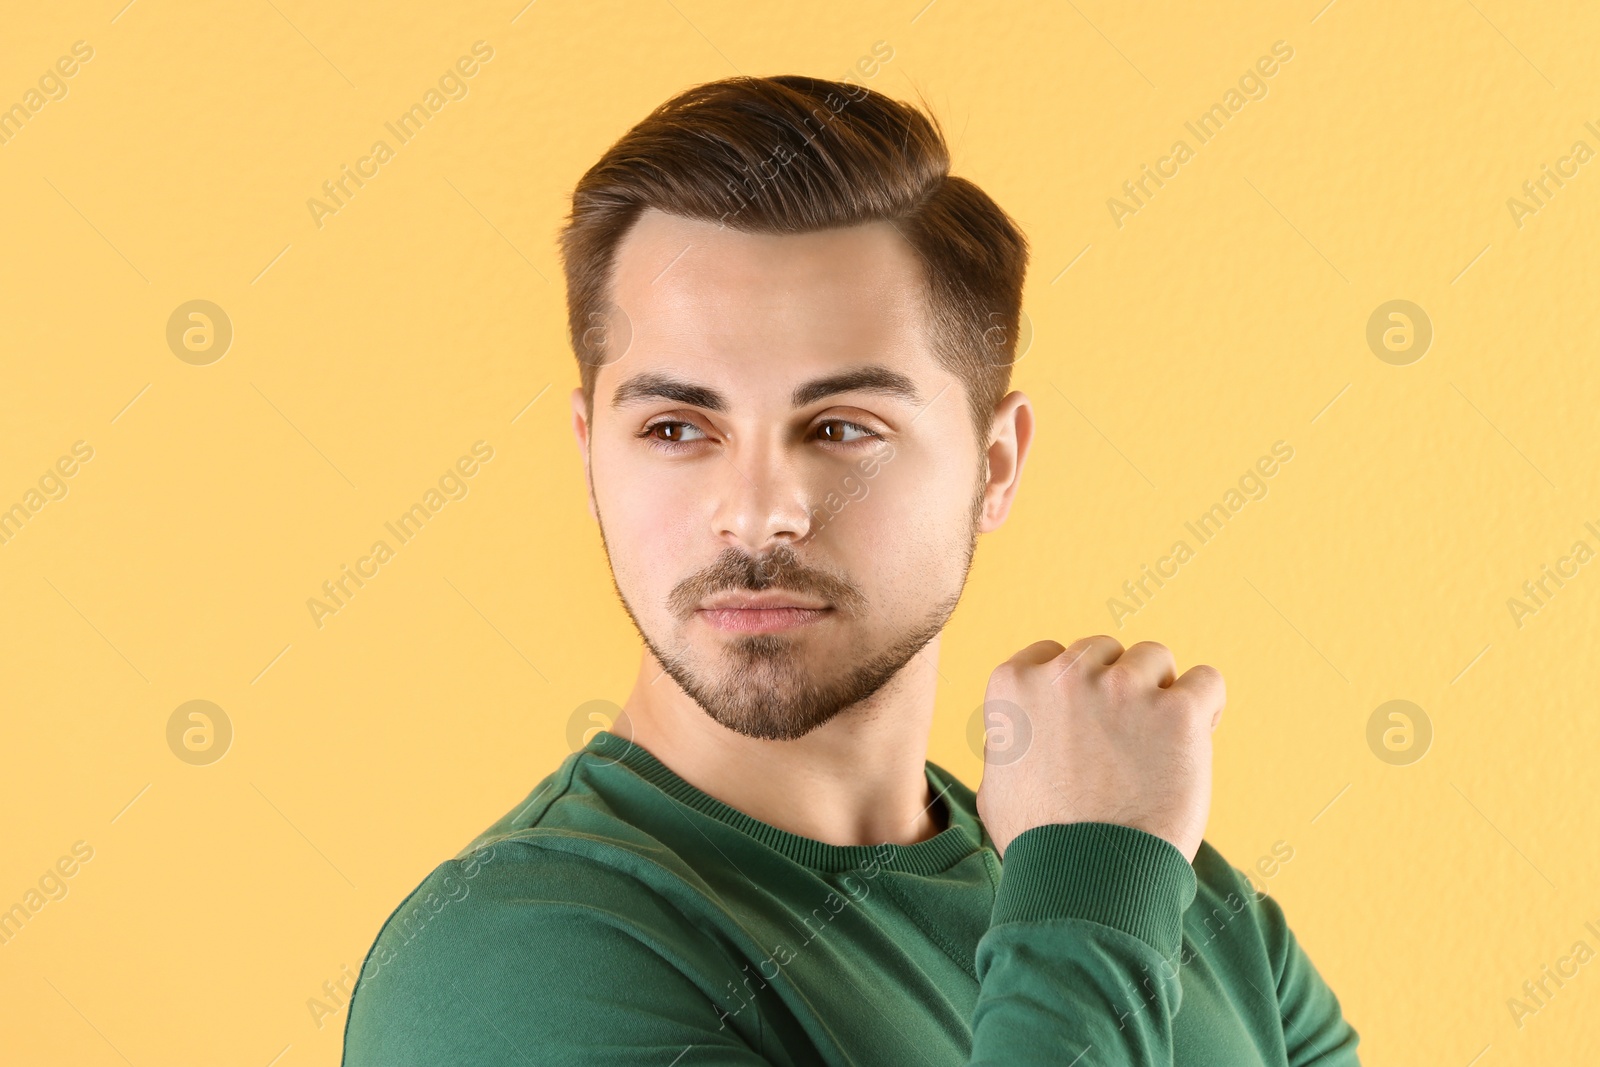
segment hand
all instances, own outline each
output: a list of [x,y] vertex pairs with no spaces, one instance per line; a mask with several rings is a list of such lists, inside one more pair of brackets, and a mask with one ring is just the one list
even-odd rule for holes
[[1205,829],[1211,796],[1212,737],[1226,700],[1223,677],[1213,666],[1196,665],[1176,679],[1173,654],[1162,644],[1143,640],[1126,650],[1114,638],[1098,634],[1064,647],[1054,640],[1036,641],[993,671],[985,696],[985,720],[1009,724],[1011,745],[999,744],[995,730],[986,731],[984,776],[976,799],[980,816],[1001,855],[1019,833],[1041,825],[1092,821],[1128,825],[1168,840],[1192,863]]

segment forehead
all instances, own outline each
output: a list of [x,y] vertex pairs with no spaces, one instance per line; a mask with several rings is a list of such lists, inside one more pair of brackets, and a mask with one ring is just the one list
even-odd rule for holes
[[881,221],[801,234],[753,234],[648,208],[620,242],[615,259],[612,297],[628,318],[632,338],[624,358],[601,369],[596,395],[608,395],[622,379],[644,370],[673,371],[730,388],[786,387],[792,382],[849,366],[878,362],[917,378],[942,373],[928,343],[926,293],[917,253],[889,223]]

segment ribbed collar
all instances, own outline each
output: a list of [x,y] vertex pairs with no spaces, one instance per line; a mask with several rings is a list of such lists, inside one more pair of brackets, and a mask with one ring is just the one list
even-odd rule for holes
[[931,789],[949,815],[949,825],[934,837],[910,845],[840,846],[793,834],[756,819],[720,801],[688,783],[641,746],[606,730],[598,731],[582,751],[608,763],[621,764],[671,798],[741,832],[804,867],[831,873],[870,867],[874,862],[888,870],[927,875],[940,873],[978,850],[982,832],[975,816],[961,805],[950,803],[948,790],[956,780],[931,762],[924,765]]

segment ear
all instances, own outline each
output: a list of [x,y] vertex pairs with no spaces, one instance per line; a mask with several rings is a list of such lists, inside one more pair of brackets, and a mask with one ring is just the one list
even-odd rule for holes
[[1022,470],[1033,437],[1034,421],[1030,402],[1021,391],[1011,391],[997,404],[991,426],[987,452],[988,476],[985,486],[979,531],[985,533],[997,529],[1005,521],[1019,484]]
[[592,518],[598,519],[593,487],[589,456],[590,452],[589,437],[590,427],[588,423],[584,391],[581,386],[573,389],[570,398],[573,421],[573,429],[583,463],[584,475],[589,511]]

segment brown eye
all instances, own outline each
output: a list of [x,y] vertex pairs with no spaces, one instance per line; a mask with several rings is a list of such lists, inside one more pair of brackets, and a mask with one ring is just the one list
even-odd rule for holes
[[664,420],[647,425],[635,435],[660,444],[677,444],[703,438],[704,434],[693,424],[680,420]]
[[[874,433],[859,424],[843,420],[833,419],[821,424],[818,431],[819,435],[822,439],[831,443],[854,443],[864,438],[878,436]],[[857,436],[852,437],[846,436],[851,431],[857,431]]]

